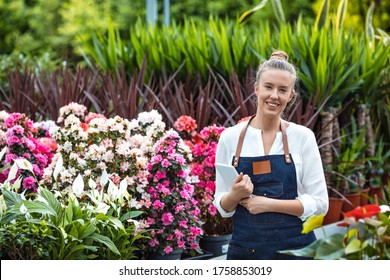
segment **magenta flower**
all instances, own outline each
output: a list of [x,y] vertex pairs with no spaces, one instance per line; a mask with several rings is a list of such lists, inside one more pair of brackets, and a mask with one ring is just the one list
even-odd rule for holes
[[169,212],[168,213],[164,213],[162,216],[162,220],[161,218],[162,221],[164,226],[166,226],[171,225],[174,220],[174,216]]
[[153,206],[155,209],[160,209],[162,210],[164,208],[165,204],[159,200],[155,200],[157,201],[154,201]]
[[29,176],[25,178],[24,177],[22,185],[24,189],[29,190],[34,190],[35,188],[36,179],[34,178],[35,177]]
[[164,248],[164,252],[167,254],[171,253],[173,250],[171,246],[167,246]]

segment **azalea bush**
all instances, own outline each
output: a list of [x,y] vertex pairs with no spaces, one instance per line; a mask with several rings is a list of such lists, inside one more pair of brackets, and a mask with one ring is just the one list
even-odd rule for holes
[[[101,115],[89,112],[83,105],[73,103],[61,108],[57,127],[51,128],[50,133],[58,144],[58,151],[50,165],[46,169],[42,183],[53,191],[59,193],[64,200],[74,196],[99,208],[104,213],[109,213],[122,220],[129,219],[136,223],[136,231],[145,231],[150,241],[138,240],[137,245],[146,246],[139,258],[151,258],[154,253],[161,252],[166,255],[178,248],[188,250],[193,254],[200,251],[198,243],[202,231],[200,227],[199,211],[196,205],[197,201],[192,199],[194,191],[189,174],[189,163],[191,159],[191,151],[176,132],[166,131],[162,116],[155,110],[138,114],[137,119],[129,120],[119,117],[107,118]],[[136,217],[130,216],[136,210],[143,214]]]
[[[287,250],[282,252],[290,255],[311,257],[315,259],[329,259],[374,260],[386,260],[390,259],[390,207],[387,205],[379,206],[376,204],[369,204],[364,206],[359,206],[351,211],[344,213],[344,220],[337,224],[337,226],[346,227],[346,234],[336,233],[328,236],[325,234],[323,238],[317,240],[308,246],[297,250]],[[303,233],[307,233],[322,225],[323,215],[319,216],[314,216],[308,219],[304,224]]]
[[18,113],[13,113],[9,114],[3,110],[0,114],[0,146],[2,150],[0,166],[4,168],[0,174],[0,182],[3,183],[6,179],[10,171],[10,167],[16,159],[27,159],[32,165],[32,170],[22,169],[18,168],[18,173],[14,180],[20,176],[20,182],[14,185],[17,189],[17,191],[31,193],[36,192],[38,187],[38,181],[42,179],[44,170],[51,162],[56,149],[56,144],[47,132],[42,138],[38,134],[38,127],[26,115]]
[[217,145],[220,135],[225,128],[221,126],[212,125],[203,128],[198,134],[196,121],[188,116],[181,116],[175,122],[174,127],[185,140],[185,143],[191,148],[193,155],[190,174],[195,178],[194,184],[195,188],[195,198],[197,199],[200,212],[200,218],[203,223],[202,227],[205,235],[219,235],[230,234],[232,231],[232,222],[231,218],[223,218],[219,213],[213,203],[214,195],[216,187],[215,182],[215,158]]
[[146,243],[151,254],[168,254],[177,249],[187,250],[190,254],[201,253],[199,245],[199,238],[203,233],[199,216],[200,211],[197,205],[198,202],[193,198],[194,188],[189,177],[189,164],[192,156],[191,151],[175,131],[170,130],[160,139],[155,143],[153,155],[148,165],[149,177],[148,175],[149,184],[146,191],[150,195],[149,210],[145,210],[145,218],[151,230],[150,235],[152,239]]

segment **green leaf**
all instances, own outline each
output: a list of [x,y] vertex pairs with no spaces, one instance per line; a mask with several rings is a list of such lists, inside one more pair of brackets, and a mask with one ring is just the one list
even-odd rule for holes
[[286,24],[285,16],[284,13],[281,2],[280,0],[272,0],[272,2],[271,2],[273,7],[274,13],[278,21],[279,25],[283,25]]
[[103,244],[113,252],[118,255],[120,255],[120,253],[116,246],[115,245],[112,241],[112,240],[105,236],[95,233],[94,233],[89,237],[92,239],[98,242]]
[[6,188],[3,189],[4,200],[8,208],[12,208],[13,206],[22,202],[23,200],[20,195],[20,194],[10,191]]
[[361,251],[361,246],[362,244],[360,240],[358,239],[354,239],[350,242],[349,242],[345,249],[345,253],[346,255],[354,253]]
[[96,227],[90,223],[88,223],[79,227],[78,237],[81,241],[82,240],[89,236],[94,232],[96,231]]
[[253,8],[249,10],[244,12],[240,17],[238,21],[240,23],[244,23],[244,21],[248,19],[251,14],[261,9],[265,6],[268,1],[269,0],[262,0],[258,5]]
[[322,239],[318,239],[309,245],[303,248],[299,249],[289,250],[283,250],[278,252],[281,253],[282,253],[295,256],[299,256],[310,257],[314,258],[316,254],[317,249],[321,246],[324,241]]
[[367,12],[365,23],[365,31],[366,37],[369,41],[373,41],[375,33],[374,30],[372,22],[373,15],[374,13],[375,3],[376,2],[372,1],[370,6]]
[[62,208],[60,203],[53,193],[48,190],[44,188],[40,187],[39,190],[39,194],[48,202],[49,206],[50,206],[54,209],[58,216],[62,214],[61,213]]
[[33,201],[24,201],[24,204],[30,213],[36,213],[44,215],[50,215],[55,217],[56,215],[56,211],[49,205],[44,202],[35,200]]
[[342,29],[346,14],[348,5],[348,0],[341,0],[339,3],[339,5],[337,11],[335,29],[336,29],[336,33],[337,35],[341,28]]
[[344,254],[343,240],[344,236],[343,234],[335,234],[325,239],[323,243],[318,248],[316,254],[316,259],[329,260],[334,260],[342,258]]
[[328,21],[329,8],[330,4],[330,0],[323,0],[321,4],[321,7],[317,15],[315,23],[315,27],[319,29],[327,25]]
[[84,253],[84,250],[89,250],[95,252],[97,251],[97,247],[95,246],[90,246],[82,244],[77,245],[73,246],[72,246],[68,253],[65,255],[64,259],[67,260],[76,260],[85,259],[86,257]]

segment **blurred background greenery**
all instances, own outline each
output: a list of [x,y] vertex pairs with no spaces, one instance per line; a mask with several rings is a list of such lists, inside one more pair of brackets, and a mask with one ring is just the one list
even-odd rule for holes
[[[146,21],[146,0],[5,0],[0,0],[0,54],[22,54],[30,56],[40,56],[45,53],[49,52],[53,58],[61,59],[65,57],[72,57],[72,60],[79,61],[80,57],[76,50],[81,40],[90,38],[92,32],[103,32],[107,30],[110,23],[120,30],[123,38],[129,37],[128,30],[139,20]],[[201,21],[208,20],[210,16],[221,18],[236,19],[244,12],[258,4],[260,0],[245,0],[241,1],[229,0],[211,0],[207,1],[193,0],[183,0],[179,1],[170,1],[170,18],[179,24],[190,18],[195,21]],[[375,2],[375,9],[373,19],[373,25],[390,33],[390,1],[349,0],[348,16],[345,20],[345,28],[351,28],[355,31],[364,30],[365,18],[371,2]],[[305,22],[313,22],[321,4],[322,0],[291,0],[282,2],[287,22],[294,22],[300,14]],[[265,21],[275,22],[275,14],[271,5],[265,5],[265,7],[256,13],[247,24],[254,27]],[[163,22],[162,17],[163,1],[158,1],[159,16],[158,25]],[[337,10],[338,1],[330,1],[330,11]]]
[[1,110],[24,113],[34,120],[50,119],[57,120],[59,108],[73,102],[83,103],[89,110],[109,116],[117,115],[130,119],[140,112],[158,108],[169,127],[182,115],[188,115],[196,119],[199,129],[214,123],[229,126],[256,111],[253,95],[254,72],[258,64],[269,56],[274,49],[285,50],[299,70],[301,99],[293,111],[285,115],[288,119],[311,128],[316,134],[324,164],[329,175],[328,184],[344,192],[349,188],[331,182],[333,174],[342,173],[344,177],[357,178],[357,173],[365,173],[366,186],[375,174],[390,174],[390,46],[390,1],[378,0],[212,0],[206,1],[192,0],[170,1],[170,25],[163,24],[164,1],[157,0],[158,17],[154,25],[146,20],[146,0],[0,0],[0,80]]

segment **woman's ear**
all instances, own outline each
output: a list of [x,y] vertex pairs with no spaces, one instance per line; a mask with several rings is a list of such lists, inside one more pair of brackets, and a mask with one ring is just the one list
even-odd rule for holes
[[296,91],[293,89],[292,90],[289,101],[287,102],[290,102],[294,100],[295,100],[295,99],[297,95]]
[[254,90],[256,96],[257,94],[258,88],[258,84],[256,81],[254,84]]

